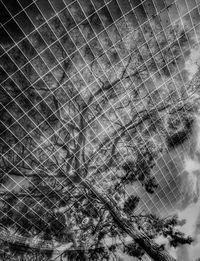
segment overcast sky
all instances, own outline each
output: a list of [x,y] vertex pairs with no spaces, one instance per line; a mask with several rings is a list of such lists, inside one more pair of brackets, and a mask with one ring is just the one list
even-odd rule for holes
[[[149,199],[148,205],[155,211],[159,206],[160,214],[164,215],[177,212],[181,219],[184,218],[188,222],[181,228],[185,233],[194,236],[195,242],[190,246],[180,248],[176,251],[172,250],[172,253],[177,257],[179,261],[193,261],[200,257],[200,201],[199,197],[200,181],[200,119],[197,115],[197,124],[194,131],[193,136],[189,142],[184,146],[188,148],[184,153],[180,147],[175,150],[165,154],[159,161],[157,166],[154,170],[157,176],[162,178],[164,177],[168,180],[163,193],[163,188],[164,180],[162,180],[160,185],[161,189],[157,191],[156,195],[152,195],[150,198],[141,188],[138,192],[141,194],[143,202]],[[38,0],[37,5],[39,6],[31,5],[32,0],[21,0],[19,5],[16,0],[4,0],[3,3],[7,6],[7,10],[0,2],[0,23],[5,25],[6,30],[8,30],[16,42],[24,36],[24,33],[29,34],[34,28],[34,24],[37,25],[37,15],[42,12],[46,19],[50,18],[56,11],[60,11],[63,7],[63,3],[62,0],[52,0],[50,1],[55,9],[54,11],[49,3],[45,0]],[[185,70],[187,71],[190,79],[197,72],[200,61],[200,49],[197,47],[191,50],[185,65]],[[133,6],[137,2],[138,5],[140,0],[118,0],[120,7],[127,11],[130,9],[130,1]],[[187,4],[184,0],[179,0],[178,5],[180,12],[184,13],[186,6],[190,8],[195,5],[195,1],[187,0]],[[5,46],[13,41],[4,32],[2,37],[0,39],[0,43]],[[15,15],[25,32],[22,32],[10,18]],[[28,20],[21,11],[23,6],[32,20],[32,22]],[[163,2],[162,0],[161,0],[155,0],[159,9]],[[187,17],[182,21],[187,24],[188,22]],[[196,21],[199,22],[200,16],[196,17]],[[73,0],[64,1],[69,4]],[[173,180],[171,180],[171,173],[173,173]],[[167,0],[168,4],[172,2],[171,0]],[[93,0],[94,4],[98,4],[95,0]],[[170,11],[173,17],[173,10]],[[155,201],[157,205],[155,208]],[[16,15],[20,12],[20,15]],[[197,35],[199,38],[200,34]]]

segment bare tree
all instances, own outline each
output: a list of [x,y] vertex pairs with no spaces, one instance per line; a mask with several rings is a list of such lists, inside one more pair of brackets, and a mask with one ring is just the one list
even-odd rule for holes
[[[167,252],[163,245],[155,244],[154,239],[159,235],[164,235],[174,247],[180,244],[191,243],[192,239],[176,231],[178,220],[173,217],[167,221],[149,214],[136,214],[135,210],[139,201],[139,195],[127,195],[126,185],[138,182],[149,193],[154,193],[157,184],[152,172],[157,159],[166,148],[171,149],[190,137],[194,121],[195,104],[192,96],[187,93],[177,77],[176,83],[169,76],[179,71],[177,65],[181,63],[181,48],[185,48],[188,40],[181,25],[161,31],[162,27],[155,18],[145,25],[143,35],[140,29],[136,29],[130,16],[113,24],[112,17],[103,11],[99,17],[94,13],[78,27],[73,27],[73,18],[67,10],[53,19],[49,25],[42,26],[39,30],[21,42],[19,46],[2,56],[1,65],[11,76],[1,83],[1,163],[0,181],[1,185],[1,225],[24,237],[37,237],[39,244],[55,240],[61,244],[73,242],[69,249],[81,250],[86,260],[94,260],[95,253],[84,249],[103,249],[100,256],[115,253],[114,248],[106,252],[105,238],[120,238],[122,243],[128,235],[134,243],[124,247],[126,252],[140,257],[146,253],[155,261],[174,260]],[[8,192],[8,183],[16,183],[17,178],[22,183]],[[70,10],[76,19],[81,19],[79,8]],[[110,35],[103,31],[103,23],[111,23],[109,29]],[[53,43],[51,51],[44,46]],[[21,64],[28,57],[29,62]],[[74,260],[79,260],[75,254]],[[170,38],[166,42],[166,35]],[[20,66],[20,70],[15,69]],[[28,244],[33,245],[32,241]]]

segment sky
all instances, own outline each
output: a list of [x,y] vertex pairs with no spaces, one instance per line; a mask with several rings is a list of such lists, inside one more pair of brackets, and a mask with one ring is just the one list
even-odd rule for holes
[[[163,189],[158,190],[157,194],[152,196],[148,204],[155,210],[159,208],[161,216],[162,215],[177,213],[181,219],[186,219],[186,224],[180,229],[186,233],[190,233],[195,239],[194,243],[190,246],[182,247],[177,250],[171,250],[172,255],[176,257],[178,261],[194,261],[200,257],[200,199],[199,195],[200,185],[200,116],[196,115],[196,123],[193,134],[190,140],[185,146],[188,149],[183,152],[182,148],[177,148],[165,154],[159,161],[157,165],[157,169],[154,169],[156,175],[161,178],[165,177],[166,180],[161,180],[161,187],[166,181],[166,185],[163,194]],[[21,39],[25,33],[29,33],[34,30],[34,26],[26,16],[21,12],[22,8],[27,8],[27,13],[35,24],[39,23],[36,18],[39,12],[37,8],[31,4],[34,0],[19,0],[20,4],[15,0],[3,0],[3,5],[0,1],[0,24],[6,24],[5,27],[10,33],[15,41],[17,41]],[[188,74],[188,79],[192,79],[192,78],[198,70],[200,63],[200,49],[198,45],[195,48],[191,49],[185,65],[185,70]],[[38,0],[37,3],[45,17],[48,19],[54,12],[46,0]],[[183,14],[186,6],[191,8],[195,6],[196,4],[195,0],[178,0],[177,5]],[[128,10],[130,7],[130,2],[133,5],[140,3],[140,0],[117,0],[123,10]],[[63,8],[63,4],[62,0],[51,0],[51,2],[57,12]],[[0,42],[4,47],[13,41],[7,35],[3,34],[3,37],[1,37]],[[24,33],[9,19],[15,15],[24,30]],[[144,202],[149,199],[144,191],[141,188],[139,192],[140,193]],[[161,0],[154,0],[158,8],[161,8],[163,1]],[[176,19],[176,13],[170,10],[172,18]],[[183,21],[185,24],[189,23],[188,17],[184,17]],[[170,8],[170,4],[174,1],[170,0],[166,0]],[[200,41],[200,33],[195,36]],[[65,3],[70,4],[71,0],[65,0]],[[101,1],[97,4],[97,0],[92,0],[97,6]],[[200,18],[196,16],[196,21],[199,22]],[[173,180],[171,180],[171,173],[173,173]],[[141,9],[139,15],[143,16]],[[155,208],[155,201],[158,204]],[[4,3],[7,7],[7,10],[4,5]],[[17,14],[21,11],[20,15]],[[161,199],[159,203],[159,198]]]

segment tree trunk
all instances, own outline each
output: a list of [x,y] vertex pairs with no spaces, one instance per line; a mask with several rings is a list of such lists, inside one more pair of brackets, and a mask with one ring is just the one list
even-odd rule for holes
[[160,248],[159,245],[154,242],[148,236],[129,225],[125,224],[124,227],[126,232],[139,244],[142,249],[144,249],[148,256],[152,258],[153,260],[158,261],[175,261],[175,259],[169,255],[169,254],[167,251]]
[[87,181],[82,181],[82,184],[88,189],[93,192],[94,195],[104,204],[118,226],[124,231],[143,249],[149,257],[156,261],[177,261],[172,257],[170,256],[168,252],[160,248],[161,247],[152,240],[143,232],[139,229],[138,228],[136,224],[133,224],[129,222],[127,218],[122,217],[122,215],[117,210],[111,201],[108,196],[102,194],[95,189],[94,186]]
[[125,214],[122,216],[121,212],[115,206],[115,202],[112,202],[112,198],[110,199],[108,195],[100,192],[88,181],[81,175],[81,171],[80,166],[84,166],[86,164],[80,164],[84,161],[81,153],[84,146],[84,142],[85,136],[84,138],[85,122],[84,117],[88,107],[85,107],[84,112],[81,116],[80,119],[79,134],[77,147],[75,153],[75,167],[74,165],[75,173],[75,178],[77,177],[76,181],[74,180],[72,182],[83,185],[87,189],[93,193],[102,203],[107,209],[110,213],[118,227],[119,227],[131,237],[134,241],[138,243],[141,248],[146,252],[149,257],[156,261],[175,261],[175,259],[170,256],[167,251],[160,248],[160,246],[153,241],[143,232],[137,227],[137,224],[131,224]]

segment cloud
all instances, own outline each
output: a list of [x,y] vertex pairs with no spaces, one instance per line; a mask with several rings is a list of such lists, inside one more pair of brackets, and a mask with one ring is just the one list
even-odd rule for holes
[[190,55],[188,59],[185,64],[185,69],[188,73],[188,77],[190,81],[198,70],[200,66],[200,49],[199,45],[196,45],[195,47],[191,49]]
[[199,155],[200,151],[200,131],[199,120],[197,117],[197,122],[198,124],[194,133],[194,138],[196,146],[191,142],[191,146],[194,146],[194,151],[185,155],[184,162],[184,170],[181,175],[182,179],[182,185],[183,199],[184,200],[180,201],[181,209],[177,210],[180,219],[186,219],[186,224],[179,228],[183,232],[193,237],[194,241],[190,246],[186,246],[183,248],[178,248],[177,253],[179,260],[183,261],[187,260],[191,261],[195,260],[200,257],[200,199],[199,195],[200,183],[200,159]]
[[183,247],[179,247],[177,251],[177,261],[192,261],[189,259],[189,255],[187,246],[181,246]]

